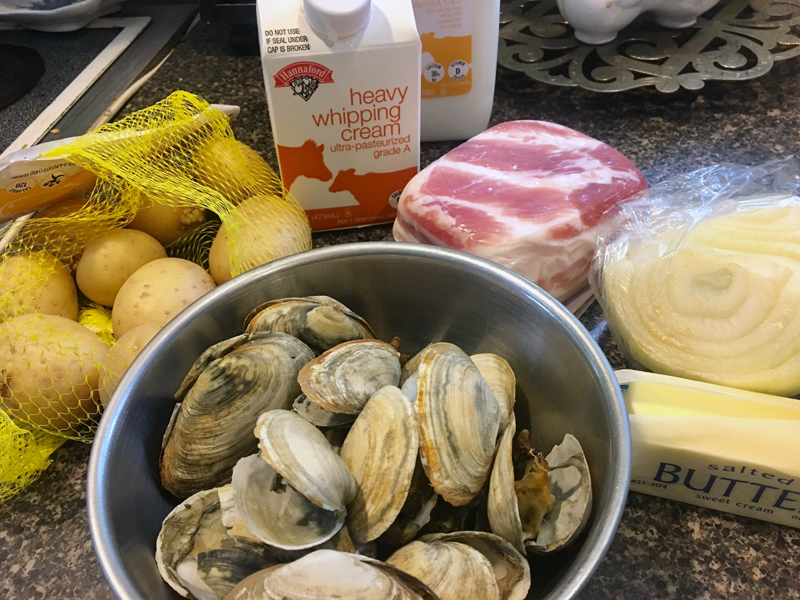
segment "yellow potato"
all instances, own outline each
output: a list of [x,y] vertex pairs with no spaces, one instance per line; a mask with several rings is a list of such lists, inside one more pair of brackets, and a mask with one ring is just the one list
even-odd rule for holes
[[0,262],[0,321],[27,313],[37,312],[64,317],[76,321],[78,317],[78,299],[77,290],[68,267],[46,252],[31,252],[10,257]]
[[140,231],[122,229],[103,234],[91,240],[86,246],[76,270],[76,279],[78,287],[84,295],[92,301],[105,306],[113,306],[116,295],[126,280],[140,267],[152,261],[166,257],[166,251],[156,239]]
[[194,172],[198,182],[218,192],[230,202],[236,203],[261,191],[266,191],[277,185],[274,174],[264,159],[254,150],[248,146],[231,138],[209,140],[197,149],[194,159]]
[[103,368],[100,377],[99,398],[103,406],[107,405],[123,374],[150,340],[161,330],[162,326],[156,323],[148,323],[134,328],[119,338],[114,346],[109,349],[103,361],[105,368]]
[[12,319],[0,325],[0,392],[3,407],[13,415],[52,431],[67,431],[98,416],[99,408],[97,401],[98,391],[99,365],[108,348],[96,335],[76,322],[59,316],[36,314],[26,314]]
[[164,246],[169,245],[185,234],[204,222],[205,218],[203,209],[195,207],[184,206],[180,207],[169,206],[146,197],[142,200],[144,208],[140,209],[133,220],[128,226],[128,228],[146,233],[154,238]]
[[177,258],[163,258],[148,263],[133,273],[123,285],[116,297],[112,311],[112,320],[114,335],[118,339],[133,328],[146,323],[157,323],[163,326],[183,309],[203,295],[216,287],[213,280],[203,268],[192,262]]
[[[310,249],[310,231],[306,215],[301,209],[281,200],[265,196],[254,196],[241,203],[238,208],[244,222],[239,226],[240,259],[245,271],[279,258]],[[215,282],[219,285],[231,279],[231,267],[229,253],[229,241],[225,223],[220,228],[212,244],[209,256],[209,270]]]

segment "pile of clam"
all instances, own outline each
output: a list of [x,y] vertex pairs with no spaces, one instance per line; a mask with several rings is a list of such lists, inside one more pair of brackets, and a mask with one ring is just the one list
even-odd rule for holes
[[531,575],[525,554],[553,552],[570,543],[583,529],[591,509],[591,484],[587,463],[578,441],[569,434],[546,457],[532,448],[527,430],[515,437],[515,376],[507,362],[494,354],[468,355],[451,343],[432,343],[409,360],[397,351],[401,341],[381,342],[363,319],[332,298],[318,296],[270,301],[250,313],[244,334],[211,346],[197,359],[177,393],[177,405],[164,437],[160,465],[163,487],[183,500],[165,519],[157,543],[156,560],[163,579],[182,596],[199,600],[244,600],[333,598],[414,599],[478,598],[503,600],[526,598]]

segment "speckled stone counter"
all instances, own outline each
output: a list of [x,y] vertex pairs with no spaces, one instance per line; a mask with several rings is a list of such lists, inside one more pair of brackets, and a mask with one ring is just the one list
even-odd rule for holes
[[[492,123],[522,118],[556,121],[611,144],[633,160],[652,184],[670,176],[721,161],[753,164],[788,154],[800,154],[800,58],[777,64],[769,75],[747,83],[710,83],[699,92],[664,95],[650,90],[604,95],[538,84],[517,73],[499,70]],[[619,529],[604,562],[580,596],[581,600],[662,598],[751,600],[800,598],[800,531],[647,496],[631,493]],[[92,551],[85,509],[85,478],[90,446],[69,442],[55,453],[53,465],[25,492],[0,507],[0,599],[56,598],[61,600],[113,598]],[[125,111],[140,109],[181,88],[199,94],[209,101],[241,105],[241,115],[233,127],[236,137],[259,150],[274,167],[277,163],[271,137],[259,58],[234,57],[226,46],[227,29],[200,24],[194,28],[152,80],[134,98]],[[391,226],[379,226],[314,235],[314,246],[391,239]],[[605,329],[602,314],[596,305],[581,318],[617,369],[626,365]],[[457,144],[423,144],[422,161],[424,166]]]

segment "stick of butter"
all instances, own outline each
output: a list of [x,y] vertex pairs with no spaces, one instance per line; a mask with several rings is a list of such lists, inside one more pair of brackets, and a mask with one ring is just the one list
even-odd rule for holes
[[633,458],[630,490],[793,527],[800,528],[800,401],[667,376],[631,370],[620,370],[616,372],[630,420]]

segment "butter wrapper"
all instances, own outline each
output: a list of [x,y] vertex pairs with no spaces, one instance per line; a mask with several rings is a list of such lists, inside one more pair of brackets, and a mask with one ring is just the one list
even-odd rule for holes
[[630,370],[616,371],[630,420],[633,456],[630,490],[788,526],[800,529],[800,400],[750,392],[673,377]]

